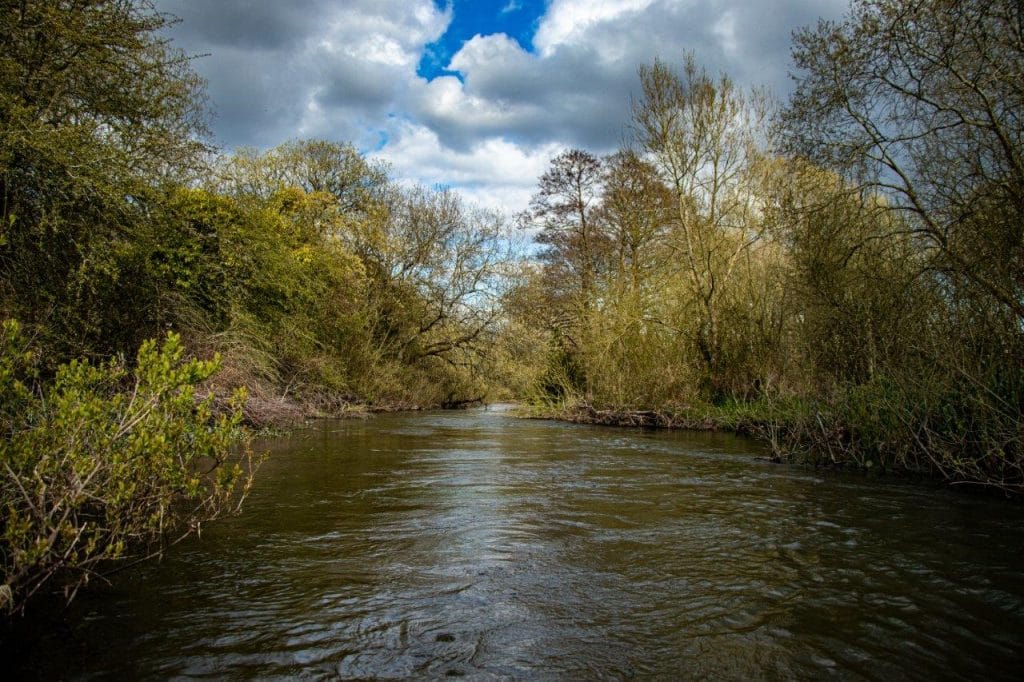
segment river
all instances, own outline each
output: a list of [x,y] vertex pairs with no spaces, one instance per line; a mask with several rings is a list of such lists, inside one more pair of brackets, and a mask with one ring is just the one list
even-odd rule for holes
[[171,549],[161,562],[141,566],[81,594],[59,624],[30,616],[21,641],[8,644],[4,657],[15,676],[58,678],[433,678],[455,676],[489,679],[701,678],[724,679],[898,679],[1016,678],[1024,661],[1024,505],[921,485],[767,463],[755,443],[731,435],[629,430],[516,419],[503,409],[384,415],[362,420],[320,422],[287,437],[257,444],[271,452],[241,516],[211,523],[201,535]]

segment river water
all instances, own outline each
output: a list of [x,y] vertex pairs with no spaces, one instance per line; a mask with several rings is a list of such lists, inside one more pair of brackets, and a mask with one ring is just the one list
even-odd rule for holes
[[638,431],[516,419],[503,409],[387,415],[362,420],[319,423],[286,438],[259,444],[271,452],[241,516],[216,522],[154,564],[144,565],[78,597],[61,624],[31,619],[3,656],[16,676],[76,678],[432,678],[459,676],[487,679],[705,678],[718,679],[1011,679],[1024,674],[1024,506],[922,486],[771,464],[757,458],[758,445],[730,435]]

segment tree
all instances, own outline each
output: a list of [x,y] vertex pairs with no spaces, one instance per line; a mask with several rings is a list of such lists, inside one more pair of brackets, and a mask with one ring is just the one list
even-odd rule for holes
[[883,200],[876,195],[864,196],[838,175],[800,160],[780,161],[766,211],[778,241],[785,247],[784,270],[791,334],[786,344],[790,353],[798,353],[798,362],[823,386],[864,384],[906,362],[927,333],[926,319],[942,315],[942,307],[927,282],[918,277],[922,264],[921,255],[899,223],[900,216],[887,211]]
[[614,251],[615,276],[619,283],[627,287],[631,294],[639,297],[650,285],[650,278],[664,266],[666,258],[662,245],[669,235],[675,207],[672,192],[661,180],[655,167],[631,150],[623,150],[607,158],[604,163],[605,174],[601,199],[600,219]]
[[892,209],[906,215],[904,226],[932,256],[932,270],[959,292],[998,305],[1018,329],[1024,320],[1024,96],[1024,15],[1019,2],[967,0],[854,0],[849,17],[841,22],[823,22],[795,34],[794,60],[798,69],[797,86],[784,118],[789,151],[836,170],[863,189],[883,193]]
[[[365,160],[351,145],[320,140],[301,140],[287,143],[262,154],[246,149],[220,161],[211,188],[229,196],[210,193],[189,208],[201,222],[221,225],[217,230],[232,254],[235,279],[244,274],[247,294],[235,304],[266,323],[277,319],[274,340],[294,340],[295,360],[284,364],[301,369],[313,359],[322,370],[312,383],[335,385],[325,374],[346,374],[353,396],[405,404],[434,404],[463,400],[496,322],[501,270],[510,258],[503,220],[498,215],[467,206],[451,191],[400,187],[388,180],[384,168]],[[289,386],[307,383],[288,377]]]
[[531,200],[528,219],[542,227],[536,241],[548,247],[544,257],[549,266],[548,273],[555,278],[580,310],[585,311],[593,304],[595,279],[602,255],[606,250],[606,237],[600,229],[594,215],[598,205],[602,176],[602,164],[598,158],[583,150],[571,149],[560,154],[551,160],[550,167],[539,180],[538,191]]
[[[980,482],[1007,490],[1021,487],[1024,330],[1024,15],[1020,2],[951,0],[855,0],[844,22],[821,22],[796,34],[797,87],[783,118],[786,150],[841,176],[843,185],[860,192],[859,211],[849,212],[849,201],[833,204],[832,215],[806,223],[811,237],[796,254],[804,263],[833,273],[829,278],[813,277],[819,292],[851,294],[857,300],[829,306],[825,327],[834,313],[870,322],[869,340],[889,342],[886,353],[878,342],[866,356],[885,361],[879,369],[851,366],[840,373],[864,383],[848,390],[838,411],[859,456],[897,463],[902,468],[931,470],[951,480]],[[828,249],[813,234],[828,231]]]
[[22,318],[58,357],[129,350],[155,331],[154,304],[156,293],[147,276],[149,253],[160,236],[161,185],[190,180],[204,164],[202,82],[190,69],[188,58],[157,34],[170,20],[144,0],[5,0],[0,3],[0,306],[6,315]]
[[221,160],[216,170],[214,188],[233,196],[268,199],[275,193],[290,187],[299,188],[309,194],[322,193],[333,197],[334,209],[348,216],[363,215],[372,204],[382,202],[384,190],[388,187],[387,169],[382,165],[369,162],[350,144],[317,139],[288,141],[263,154],[253,149],[240,149],[234,154]]
[[[48,152],[74,178],[90,171],[85,159],[73,157],[83,146],[97,153],[106,152],[105,161],[118,163],[117,171],[131,175],[164,176],[202,168],[202,155],[207,151],[200,138],[205,131],[205,99],[202,80],[190,69],[189,58],[158,34],[174,20],[146,0],[4,0],[0,5],[0,84],[4,96],[0,103],[0,114],[3,118],[5,165],[18,161],[27,151]],[[41,147],[32,143],[47,142],[47,132],[79,145],[61,150]],[[13,165],[13,169],[28,171],[31,167]]]
[[440,358],[452,364],[463,351],[483,352],[482,344],[498,319],[498,300],[501,294],[500,277],[504,266],[510,259],[508,244],[503,240],[504,224],[500,215],[466,206],[453,192],[415,189],[395,190],[388,204],[387,219],[373,244],[365,244],[362,250],[368,261],[368,270],[376,280],[378,303],[382,314],[379,333],[390,340],[399,360],[415,362],[429,358]]
[[696,318],[695,341],[707,372],[713,377],[722,367],[720,316],[723,300],[741,263],[741,257],[764,236],[757,192],[765,142],[761,137],[768,115],[768,100],[761,92],[742,93],[724,73],[716,80],[696,65],[692,55],[687,58],[681,78],[660,60],[639,69],[643,96],[633,106],[633,126],[640,149],[648,155],[673,193],[675,202],[675,233],[672,244],[687,280]]

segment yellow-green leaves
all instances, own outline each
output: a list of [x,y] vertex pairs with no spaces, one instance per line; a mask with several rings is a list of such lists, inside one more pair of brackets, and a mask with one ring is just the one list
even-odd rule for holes
[[[168,531],[187,532],[201,522],[234,508],[251,480],[254,465],[246,443],[237,446],[242,395],[230,399],[231,413],[213,418],[213,394],[197,403],[195,387],[212,376],[221,364],[218,356],[210,360],[185,359],[181,338],[172,332],[161,343],[146,341],[139,350],[136,367],[130,372],[114,361],[98,365],[77,360],[60,368],[52,384],[36,393],[21,390],[22,401],[6,414],[10,438],[0,441],[0,503],[8,512],[0,527],[0,557],[8,606],[18,608],[34,593],[53,579],[63,584],[70,594],[91,575],[131,552],[157,552]],[[9,393],[15,366],[26,358],[18,350],[16,323],[5,323],[0,358],[0,378]]]

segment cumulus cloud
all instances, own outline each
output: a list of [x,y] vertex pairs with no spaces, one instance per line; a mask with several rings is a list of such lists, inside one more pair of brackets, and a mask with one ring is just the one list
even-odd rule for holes
[[638,19],[643,19],[641,13],[657,3],[653,0],[554,0],[537,33],[534,42],[543,56],[550,56],[562,45],[574,45],[589,42],[589,33],[597,26],[615,24],[620,25],[633,23]]
[[196,70],[207,79],[215,117],[213,128],[218,142],[229,148],[245,145],[267,147],[297,136],[317,136],[349,140],[359,144],[375,139],[374,121],[382,120],[405,97],[404,92],[413,83],[415,66],[426,44],[441,36],[451,19],[451,9],[440,10],[431,0],[351,0],[341,3],[324,0],[282,2],[159,0],[158,8],[182,19],[169,32],[179,46],[190,53],[200,55],[195,61]]
[[[267,147],[298,136],[348,140],[392,163],[395,175],[421,182],[453,186],[480,203],[514,212],[523,208],[550,157],[565,147],[578,146],[599,153],[610,152],[626,137],[631,97],[638,91],[636,67],[657,57],[676,63],[689,51],[712,72],[724,70],[742,85],[766,85],[783,96],[788,90],[790,33],[795,27],[842,14],[847,0],[553,0],[537,23],[531,52],[503,33],[458,37],[446,74],[429,81],[416,74],[426,47],[444,35],[460,5],[429,0],[299,0],[280,2],[159,0],[158,7],[183,18],[170,34],[188,52],[210,54],[196,61],[197,70],[208,79],[210,96],[217,112],[213,128],[222,145]],[[495,5],[495,15],[524,11],[518,1]]]
[[564,150],[564,146],[555,142],[529,147],[515,144],[499,137],[486,137],[460,150],[454,150],[444,144],[438,135],[427,126],[410,121],[395,121],[389,131],[390,143],[380,150],[371,154],[372,158],[386,162],[396,177],[427,186],[458,188],[462,194],[480,206],[508,212],[525,208],[535,188],[536,179],[545,171],[551,158]]

